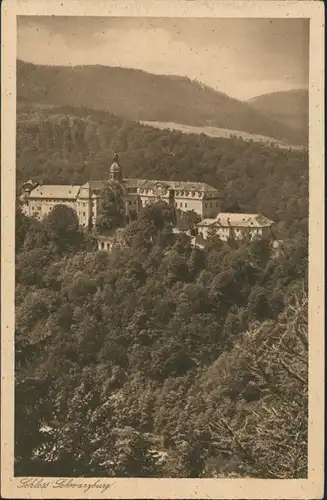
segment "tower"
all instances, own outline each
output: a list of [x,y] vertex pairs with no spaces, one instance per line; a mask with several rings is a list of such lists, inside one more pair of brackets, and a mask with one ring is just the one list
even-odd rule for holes
[[119,163],[119,158],[117,153],[114,154],[113,162],[110,168],[110,181],[114,181],[121,182],[122,180],[122,171],[121,167]]

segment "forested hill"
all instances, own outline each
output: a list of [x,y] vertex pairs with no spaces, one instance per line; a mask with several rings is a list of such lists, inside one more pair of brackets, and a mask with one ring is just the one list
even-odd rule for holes
[[17,209],[16,225],[15,440],[15,474],[19,476],[196,477],[249,477],[279,479],[307,477],[307,387],[308,355],[307,320],[307,239],[300,236],[285,243],[277,255],[266,242],[222,243],[215,237],[209,238],[204,249],[194,248],[186,235],[174,235],[171,230],[171,210],[157,203],[148,207],[124,229],[126,246],[107,252],[91,252],[86,239],[91,235],[79,232],[77,215],[72,209],[59,205],[41,222],[27,218]]
[[276,121],[248,104],[229,97],[225,94],[184,77],[151,74],[140,70],[100,66],[57,67],[43,66],[17,61],[17,93],[18,99],[41,102],[47,104],[81,106],[108,111],[120,116],[137,121],[173,122],[187,125],[212,126],[261,135],[277,139],[287,144],[303,144],[302,137],[298,130]]
[[239,202],[245,211],[262,213],[273,220],[288,226],[306,227],[308,208],[308,158],[306,152],[284,150],[238,139],[210,138],[204,135],[183,134],[178,131],[159,130],[128,121],[105,112],[94,112],[81,108],[32,106],[22,102],[18,107],[17,126],[17,182],[32,178],[46,183],[79,184],[91,179],[104,179],[108,177],[114,151],[119,152],[125,176],[156,179],[204,181],[220,190],[225,210]]
[[307,89],[296,89],[294,90],[274,92],[256,97],[247,102],[253,107],[272,119],[298,130],[302,135],[303,139],[303,143],[307,143],[308,139],[309,109],[309,94]]

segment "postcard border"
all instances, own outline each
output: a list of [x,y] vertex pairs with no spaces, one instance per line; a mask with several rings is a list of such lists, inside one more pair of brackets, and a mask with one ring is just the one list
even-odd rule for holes
[[[215,2],[166,0],[161,2],[144,0],[140,3],[123,1],[102,3],[97,0],[91,3],[86,0],[64,2],[47,0],[21,1],[8,0],[2,3],[2,121],[1,220],[2,224],[1,253],[2,260],[1,303],[2,308],[1,373],[2,404],[1,409],[2,440],[1,445],[1,493],[4,498],[99,498],[99,488],[90,488],[87,492],[77,487],[20,488],[20,478],[13,477],[14,370],[14,253],[15,231],[14,217],[15,209],[15,170],[16,126],[15,120],[16,110],[16,15],[53,15],[178,17],[259,17],[310,18],[310,67],[309,214],[309,340],[309,420],[308,479],[295,480],[217,479],[100,479],[104,483],[116,483],[100,495],[104,498],[125,499],[129,498],[194,499],[212,498],[231,499],[289,499],[322,498],[324,471],[324,275],[324,81],[324,4],[319,1],[267,1]],[[75,484],[91,484],[97,478],[87,479],[74,479]]]

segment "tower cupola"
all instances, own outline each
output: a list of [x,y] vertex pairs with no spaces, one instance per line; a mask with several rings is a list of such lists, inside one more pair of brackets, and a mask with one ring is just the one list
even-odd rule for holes
[[118,181],[118,182],[122,181],[122,170],[119,162],[119,158],[117,153],[115,153],[113,158],[113,162],[110,168],[110,180],[113,181]]

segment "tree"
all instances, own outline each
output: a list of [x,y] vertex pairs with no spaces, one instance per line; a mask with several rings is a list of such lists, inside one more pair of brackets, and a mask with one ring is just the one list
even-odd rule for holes
[[[231,450],[233,457],[238,456],[237,464],[230,462],[230,467],[224,468],[224,475],[237,471],[240,476],[275,478],[304,478],[307,474],[308,376],[308,340],[307,336],[308,306],[306,293],[302,289],[298,295],[293,296],[285,310],[279,315],[277,323],[273,321],[252,324],[246,333],[239,340],[230,354],[226,354],[216,361],[209,378],[220,380],[220,393],[231,400],[229,405],[222,405],[213,412],[210,424],[213,440],[219,444],[219,448]],[[217,473],[221,477],[221,472],[218,464]]]
[[177,216],[177,227],[182,230],[194,230],[197,223],[200,222],[201,218],[194,210],[189,210],[184,212],[179,210]]
[[16,210],[15,233],[15,251],[18,252],[21,250],[24,244],[25,238],[29,228],[30,221],[28,217],[24,214],[22,208],[22,204],[20,200],[16,200]]
[[172,225],[175,221],[175,212],[173,208],[169,206],[166,202],[162,201],[157,201],[159,202],[150,204],[141,212],[140,216],[140,220],[144,220],[152,222],[157,231],[161,231],[166,225]]
[[100,195],[98,213],[96,221],[96,227],[98,231],[114,230],[119,227],[123,226],[125,219],[123,192],[121,185],[116,182],[110,182],[106,188],[102,190]]
[[54,246],[55,250],[61,253],[66,250],[78,247],[81,242],[81,236],[79,232],[79,220],[76,211],[70,207],[58,204],[53,209],[48,216],[44,219],[43,226],[49,240]]

